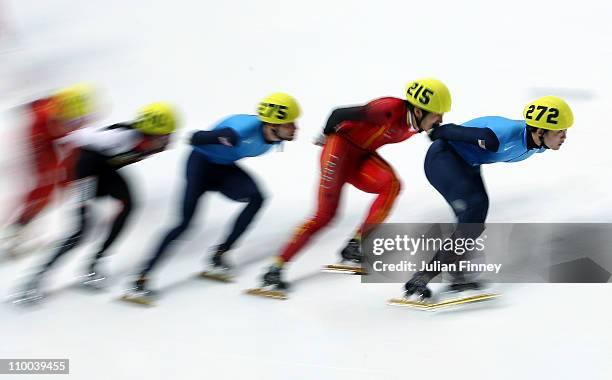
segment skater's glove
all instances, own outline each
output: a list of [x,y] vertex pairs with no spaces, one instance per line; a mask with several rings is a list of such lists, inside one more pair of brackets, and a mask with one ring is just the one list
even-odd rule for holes
[[433,125],[427,132],[427,134],[431,141],[434,141],[440,138],[443,131],[444,126],[440,125]]

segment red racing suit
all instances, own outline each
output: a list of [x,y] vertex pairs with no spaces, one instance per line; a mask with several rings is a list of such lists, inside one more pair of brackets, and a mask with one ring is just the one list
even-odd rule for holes
[[52,199],[53,191],[57,186],[64,186],[70,181],[76,159],[76,150],[67,146],[63,147],[63,158],[58,153],[58,140],[66,136],[70,131],[65,129],[55,118],[56,108],[52,98],[33,101],[29,106],[33,120],[30,127],[29,140],[33,159],[35,183],[23,200],[17,223],[24,225],[28,223],[38,215]]
[[[339,204],[342,187],[348,183],[365,192],[377,195],[363,223],[357,233],[358,237],[367,234],[363,227],[367,225],[381,223],[386,219],[401,189],[400,181],[391,167],[376,151],[381,146],[406,140],[418,131],[409,124],[407,102],[399,98],[386,97],[372,101],[364,106],[335,110],[346,115],[339,119],[332,114],[330,118],[334,132],[329,135],[324,145],[320,160],[321,174],[317,207],[314,215],[298,228],[280,256],[283,262],[289,261],[320,229],[324,227],[334,218]],[[330,129],[330,120],[326,132]]]

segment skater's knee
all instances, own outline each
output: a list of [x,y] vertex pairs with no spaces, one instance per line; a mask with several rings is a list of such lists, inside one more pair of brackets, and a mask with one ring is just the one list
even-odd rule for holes
[[317,229],[324,227],[333,221],[336,215],[336,211],[328,211],[326,212],[318,212],[312,220],[314,228]]
[[248,203],[254,207],[259,208],[264,204],[265,198],[261,192],[256,192],[258,193],[254,193],[248,197]]
[[122,199],[121,201],[120,199],[121,205],[121,214],[125,216],[129,215],[132,211],[134,207],[132,201],[127,199]]
[[175,238],[181,235],[189,229],[190,225],[190,221],[182,221],[181,223],[176,226],[170,231],[169,235],[173,236],[173,238]]
[[489,200],[486,193],[482,192],[483,193],[476,193],[463,197],[454,199],[450,204],[458,218],[460,223],[480,223],[485,221],[489,205]]
[[400,193],[402,190],[402,185],[400,180],[395,176],[393,176],[389,181],[386,187],[388,189],[389,195],[393,198],[397,197]]

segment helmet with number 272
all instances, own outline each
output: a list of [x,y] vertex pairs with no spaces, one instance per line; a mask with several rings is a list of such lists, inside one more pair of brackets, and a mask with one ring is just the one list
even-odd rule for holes
[[549,130],[562,130],[567,129],[573,125],[573,114],[571,109],[567,103],[559,97],[553,96],[544,96],[533,101],[526,105],[523,112],[524,117],[527,125],[538,128]]

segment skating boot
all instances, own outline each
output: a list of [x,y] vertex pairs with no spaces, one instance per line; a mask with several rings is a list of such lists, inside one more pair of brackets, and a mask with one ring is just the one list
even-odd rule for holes
[[230,282],[233,280],[234,276],[231,265],[228,264],[227,257],[223,255],[227,253],[227,249],[221,246],[214,247],[213,253],[210,259],[210,265],[207,269],[200,273],[201,277],[212,279],[224,282]]
[[255,288],[247,290],[247,294],[260,296],[277,299],[285,300],[288,298],[287,291],[290,285],[282,280],[282,269],[278,266],[274,265],[269,267],[268,271],[262,276],[262,286],[259,288]]
[[360,241],[356,239],[350,239],[345,248],[340,252],[341,256],[341,262],[337,264],[331,264],[324,267],[323,270],[327,272],[341,273],[356,274],[363,275],[367,274],[361,265],[363,258]]
[[432,293],[427,285],[428,283],[427,279],[423,276],[417,274],[405,284],[404,288],[405,290],[404,298],[409,299],[420,301],[423,301],[432,297]]
[[40,282],[42,278],[42,274],[36,274],[24,287],[24,288],[12,297],[12,304],[19,306],[29,306],[34,305],[40,302],[44,298],[44,294],[40,290]]
[[350,239],[345,248],[341,252],[342,262],[347,264],[352,263],[360,264],[363,260],[363,256],[361,252],[361,245],[359,240],[355,239]]
[[148,306],[154,306],[154,301],[157,297],[157,293],[149,288],[147,282],[149,281],[145,278],[141,277],[134,283],[134,287],[130,289],[121,297],[121,300],[138,304]]
[[93,262],[89,267],[85,274],[80,278],[80,284],[89,289],[98,291],[103,290],[108,286],[108,278],[105,274],[100,271],[96,262]]
[[484,289],[484,285],[483,284],[479,282],[474,281],[472,282],[461,282],[453,283],[449,285],[447,291],[452,292],[457,292],[476,291],[480,291]]
[[289,286],[288,284],[282,280],[282,268],[275,265],[269,267],[268,272],[265,273],[262,278],[262,287],[273,287],[278,290],[288,290]]

